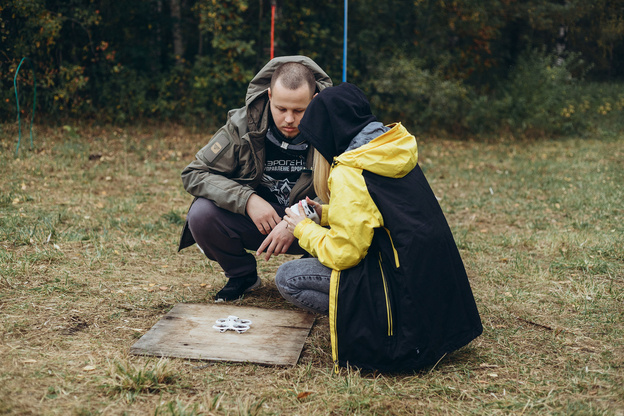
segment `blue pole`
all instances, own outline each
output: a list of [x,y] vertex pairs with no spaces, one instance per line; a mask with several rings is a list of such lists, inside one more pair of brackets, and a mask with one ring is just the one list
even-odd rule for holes
[[348,10],[348,0],[344,0],[344,26],[343,49],[343,74],[342,81],[345,82],[347,81],[347,28],[348,20],[347,22]]

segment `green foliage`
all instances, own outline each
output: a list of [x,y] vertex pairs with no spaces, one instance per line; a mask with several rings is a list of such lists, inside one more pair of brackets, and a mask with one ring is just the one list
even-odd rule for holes
[[423,69],[422,63],[415,59],[400,56],[388,59],[391,64],[375,73],[370,82],[364,85],[369,91],[369,98],[377,114],[383,114],[385,123],[400,121],[407,125],[411,130],[426,130],[455,125],[464,117],[468,103],[468,88],[459,80],[445,79],[441,73]]
[[[598,105],[599,98],[579,97],[576,92],[586,81],[619,81],[624,73],[624,0],[581,1],[439,0],[387,1],[360,0],[349,4],[348,80],[360,86],[370,96],[382,120],[401,120],[417,129],[475,133],[506,129],[517,132],[561,133],[595,127],[595,121],[605,122],[602,112],[616,113],[618,97]],[[148,0],[137,2],[66,0],[5,0],[0,7],[0,121],[15,118],[15,94],[12,81],[19,61],[27,55],[35,64],[38,92],[37,111],[54,119],[89,117],[126,123],[144,118],[178,119],[190,123],[222,124],[227,110],[242,106],[247,84],[269,57],[270,1],[226,0]],[[300,54],[312,57],[338,84],[342,73],[343,6],[342,2],[293,0],[278,3],[275,26],[275,56]],[[34,79],[29,67],[19,73],[18,94],[23,118],[32,112]]]
[[581,81],[573,76],[573,72],[584,63],[575,54],[562,58],[538,51],[529,51],[518,59],[517,63],[510,71],[509,79],[501,83],[490,96],[473,94],[473,102],[465,118],[465,126],[468,130],[478,133],[495,131],[504,128],[514,132],[535,131],[558,134],[585,128],[588,118],[566,115],[564,109]]
[[292,55],[306,55],[316,61],[332,78],[336,85],[341,78],[342,66],[342,52],[343,6],[342,2],[333,2],[313,3],[303,0],[297,0],[286,2],[280,2],[277,11],[275,33],[275,56]]
[[253,38],[249,39],[245,34],[252,31],[247,14],[248,6],[246,0],[232,0],[216,2],[208,0],[201,0],[196,3],[193,9],[199,17],[199,27],[201,35],[209,38],[213,51],[210,55],[198,55],[192,69],[192,78],[190,86],[192,93],[191,98],[197,106],[208,109],[213,113],[224,112],[231,108],[242,106],[247,85],[255,73],[252,66],[255,55]]
[[162,218],[168,222],[168,223],[176,225],[184,225],[185,221],[185,219],[177,212],[173,210],[172,210],[164,214],[163,214]]
[[117,362],[112,363],[109,372],[109,378],[101,385],[106,389],[109,394],[122,394],[131,402],[142,393],[159,393],[169,391],[177,381],[176,373],[168,367],[168,362],[164,359],[160,359],[156,364],[152,365],[148,361],[142,369],[137,365],[130,362],[125,363]]
[[510,79],[502,89],[502,96],[499,107],[502,111],[501,116],[506,117],[505,123],[513,130],[525,131],[529,127],[549,132],[553,130],[558,131],[562,128],[560,114],[566,99],[578,80],[573,78],[570,67],[576,63],[576,56],[567,57],[558,64],[555,57],[537,53],[530,53],[521,57],[516,66],[512,69]]
[[402,121],[414,132],[445,131],[457,134],[491,134],[503,130],[518,134],[560,135],[600,128],[607,128],[617,131],[624,127],[620,120],[624,119],[624,86],[591,84],[582,79],[588,67],[578,54],[566,54],[562,56],[547,53],[542,50],[531,50],[520,56],[515,66],[509,71],[509,78],[492,84],[490,92],[484,92],[467,81],[445,77],[442,73],[426,69],[422,60],[399,55],[386,60],[391,64],[374,73],[372,77],[360,85],[367,91],[374,109],[384,122]]

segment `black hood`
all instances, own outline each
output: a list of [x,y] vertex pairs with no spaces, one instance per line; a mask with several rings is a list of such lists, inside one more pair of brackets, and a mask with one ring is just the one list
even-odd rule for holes
[[345,151],[354,137],[369,123],[376,121],[376,117],[372,114],[368,100],[362,91],[353,84],[343,83],[337,86],[324,89],[310,102],[299,125],[299,130],[311,145],[317,149],[331,165],[334,158]]

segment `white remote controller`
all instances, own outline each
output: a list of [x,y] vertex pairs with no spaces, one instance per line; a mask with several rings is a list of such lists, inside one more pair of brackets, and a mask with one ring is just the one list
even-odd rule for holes
[[[320,224],[320,220],[317,213],[316,212],[313,208],[309,206],[306,200],[301,200],[300,202],[303,207],[305,216],[309,218],[315,222],[315,223]],[[290,207],[290,210],[294,212],[297,215],[299,215],[299,203],[297,203]]]

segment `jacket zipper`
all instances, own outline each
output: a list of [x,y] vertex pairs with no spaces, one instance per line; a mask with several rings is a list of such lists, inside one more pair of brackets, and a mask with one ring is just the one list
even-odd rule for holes
[[330,283],[329,314],[330,334],[332,350],[332,357],[334,364],[334,371],[337,375],[339,373],[338,352],[337,327],[337,311],[338,291],[341,272],[333,269],[331,276]]
[[387,335],[389,336],[393,336],[393,325],[392,310],[389,293],[389,289],[383,270],[382,260],[381,253],[379,253],[379,264],[384,291],[385,296],[387,319],[388,332]]

